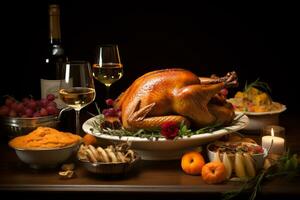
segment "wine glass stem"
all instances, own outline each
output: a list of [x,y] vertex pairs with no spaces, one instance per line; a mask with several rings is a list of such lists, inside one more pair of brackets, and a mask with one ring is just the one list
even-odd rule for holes
[[106,86],[106,99],[109,99],[110,97],[110,92],[109,89],[110,91],[110,86]]
[[75,110],[76,116],[76,134],[80,135],[80,129],[81,131],[80,126],[80,110]]

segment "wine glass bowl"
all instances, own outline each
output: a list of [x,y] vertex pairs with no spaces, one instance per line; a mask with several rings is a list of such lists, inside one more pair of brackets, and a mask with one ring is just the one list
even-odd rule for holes
[[112,84],[120,79],[123,75],[123,66],[121,62],[118,46],[119,45],[113,44],[109,44],[105,45],[99,45],[97,46],[96,55],[96,60],[94,65],[93,63],[93,74],[94,78],[105,85],[107,90],[107,98],[109,98],[109,89]]
[[110,87],[113,83],[119,80],[123,75],[123,68],[121,64],[109,63],[100,67],[100,66],[96,64],[93,65],[93,75],[95,78],[97,80],[104,84],[106,87]]
[[60,94],[62,101],[68,105],[70,107],[71,107],[76,110],[80,110],[80,109],[94,101],[95,95],[95,90],[94,88],[76,87],[72,87],[70,88],[62,89],[60,90]]
[[59,93],[60,99],[69,107],[74,108],[76,115],[76,133],[80,135],[80,127],[79,114],[81,109],[94,101],[96,96],[91,67],[89,62],[85,61],[70,61],[64,63],[60,74],[61,78],[60,88]]

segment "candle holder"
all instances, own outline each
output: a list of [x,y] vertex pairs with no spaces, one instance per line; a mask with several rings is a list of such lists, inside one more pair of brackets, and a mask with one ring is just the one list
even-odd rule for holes
[[280,126],[274,125],[267,125],[269,126],[265,126],[262,130],[262,147],[266,148],[268,152],[268,154],[281,154],[285,153],[286,149],[285,140],[285,128]]

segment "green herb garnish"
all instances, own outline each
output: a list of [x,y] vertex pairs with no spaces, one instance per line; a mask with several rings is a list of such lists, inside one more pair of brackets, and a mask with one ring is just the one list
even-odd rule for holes
[[142,138],[155,139],[159,137],[163,137],[159,134],[161,133],[157,130],[147,130],[141,129],[135,132],[129,131],[125,129],[122,127],[119,129],[101,128],[101,122],[102,124],[105,120],[104,116],[105,115],[101,114],[97,116],[96,120],[92,122],[91,126],[93,127],[91,131],[95,134],[100,134],[98,135],[105,134],[113,136],[117,136],[121,138],[123,136],[141,137]]
[[266,93],[271,94],[271,89],[268,84],[268,83],[258,80],[260,79],[258,77],[255,81],[249,84],[246,82],[248,81],[246,81],[244,89],[244,92],[246,92],[252,87],[262,90],[265,92],[268,92]]
[[[117,136],[121,138],[123,136],[128,136],[146,138],[150,140],[156,140],[160,138],[164,138],[165,137],[160,134],[160,129],[153,130],[149,130],[141,129],[135,132],[124,129],[123,127],[119,129],[101,128],[101,123],[103,123],[105,119],[103,114],[101,114],[97,116],[96,120],[93,121],[91,125],[92,127],[91,131],[95,134],[105,134],[113,136]],[[212,133],[215,131],[223,129],[227,130],[229,133],[230,129],[225,128],[225,126],[220,124],[216,124],[204,127],[197,130],[192,130],[182,123],[181,122],[179,129],[178,136],[174,139],[185,137],[191,137],[192,135],[196,135],[206,133]],[[243,123],[239,121],[238,120],[244,115],[240,115],[235,118],[231,124],[232,125],[237,125],[237,123]]]

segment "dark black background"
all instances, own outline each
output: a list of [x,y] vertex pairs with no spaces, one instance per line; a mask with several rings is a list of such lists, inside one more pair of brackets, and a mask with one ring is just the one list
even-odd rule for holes
[[[246,81],[251,82],[258,78],[266,82],[271,86],[273,99],[286,104],[288,108],[287,112],[296,113],[299,109],[297,96],[299,89],[297,69],[299,65],[297,59],[298,53],[297,36],[298,16],[295,5],[271,2],[271,4],[253,3],[244,4],[210,3],[182,1],[166,3],[153,1],[139,1],[135,3],[124,1],[84,1],[55,1],[61,4],[61,20],[63,45],[70,59],[85,59],[93,63],[95,48],[97,43],[118,43],[122,61],[124,65],[124,77],[112,86],[112,96],[115,97],[122,91],[136,78],[144,73],[155,69],[171,67],[179,67],[188,69],[201,76],[208,76],[212,74],[222,75],[229,71],[235,70],[240,78],[240,90]],[[47,46],[48,30],[48,1],[12,1],[2,4],[1,23],[2,47],[0,95],[9,94],[19,97],[31,94],[39,98],[39,75],[42,69],[43,53]],[[97,101],[101,101],[105,94],[104,86],[97,82]],[[232,90],[231,95],[237,90]]]

